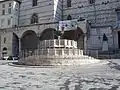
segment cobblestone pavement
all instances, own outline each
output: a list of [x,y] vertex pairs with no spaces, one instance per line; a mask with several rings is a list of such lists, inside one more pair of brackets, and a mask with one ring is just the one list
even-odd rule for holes
[[120,90],[120,68],[119,64],[116,63],[111,60],[108,61],[110,62],[105,61],[101,61],[100,63],[90,65],[65,67],[55,68],[41,68],[23,67],[19,67],[11,66],[6,63],[4,63],[0,61],[0,90]]

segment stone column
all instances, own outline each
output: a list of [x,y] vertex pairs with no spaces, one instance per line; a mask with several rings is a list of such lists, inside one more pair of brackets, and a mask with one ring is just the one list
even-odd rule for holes
[[1,31],[0,33],[0,58],[2,58],[2,54],[1,45],[2,44],[1,41]]
[[87,52],[87,33],[84,33],[84,49],[86,55]]
[[21,52],[21,38],[19,38],[19,57],[21,54],[20,55]]

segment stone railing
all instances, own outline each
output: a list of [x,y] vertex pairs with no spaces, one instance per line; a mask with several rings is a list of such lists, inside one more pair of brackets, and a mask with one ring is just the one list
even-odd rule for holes
[[55,48],[53,49],[39,49],[38,51],[38,49],[34,51],[28,51],[26,50],[22,51],[22,57],[26,57],[34,55],[39,55],[52,56],[69,56],[67,55],[72,56],[72,55],[77,56],[83,56],[83,50],[77,49],[67,49],[63,48],[65,49],[61,48]]
[[38,47],[41,49],[50,48],[77,48],[77,42],[73,40],[62,39],[58,40],[60,39],[57,39],[53,40],[45,40],[40,42]]
[[64,49],[66,48],[62,49],[64,48],[57,49],[59,48],[55,48],[51,49],[40,49],[33,51],[35,52],[30,51],[26,51],[22,53],[23,57],[19,60],[19,64],[34,65],[39,65],[48,66],[48,65],[52,66],[71,65],[80,65],[84,64],[82,65],[86,64],[97,63],[100,61],[98,60],[97,60],[94,58],[90,56],[85,55],[83,54],[83,50],[77,49]]

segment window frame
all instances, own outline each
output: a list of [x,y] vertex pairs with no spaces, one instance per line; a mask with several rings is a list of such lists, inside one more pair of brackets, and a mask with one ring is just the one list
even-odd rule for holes
[[5,8],[5,4],[2,4],[2,8]]
[[67,0],[67,7],[71,7],[72,6],[72,2],[71,4],[72,0]]
[[38,5],[38,0],[32,0],[32,5],[33,7]]
[[8,7],[11,7],[12,6],[11,3],[8,3]]
[[8,8],[8,14],[11,14],[12,13],[11,8]]
[[35,24],[38,23],[38,15],[35,13],[33,13],[31,17],[31,24]]
[[9,17],[8,22],[8,26],[11,25],[11,19]]
[[4,37],[4,45],[6,43],[7,39],[8,38]]
[[5,15],[5,9],[2,10],[2,15]]

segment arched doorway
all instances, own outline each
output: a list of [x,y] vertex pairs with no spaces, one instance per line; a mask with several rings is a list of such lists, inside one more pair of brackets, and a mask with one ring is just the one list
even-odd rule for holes
[[79,50],[80,49],[84,49],[84,34],[81,28],[79,28],[79,27],[75,30],[64,31],[64,34],[62,36],[63,39],[68,39],[77,41],[78,45]]
[[31,30],[27,30],[29,31],[24,32],[21,39],[21,50],[32,50],[32,51],[36,49],[37,49],[38,42],[38,38],[35,32]]
[[17,57],[19,54],[19,40],[18,36],[14,33],[13,34],[12,47],[12,55]]
[[54,39],[55,37],[55,32],[56,30],[52,28],[47,28],[49,29],[45,29],[41,34],[39,39],[41,40],[45,40]]

